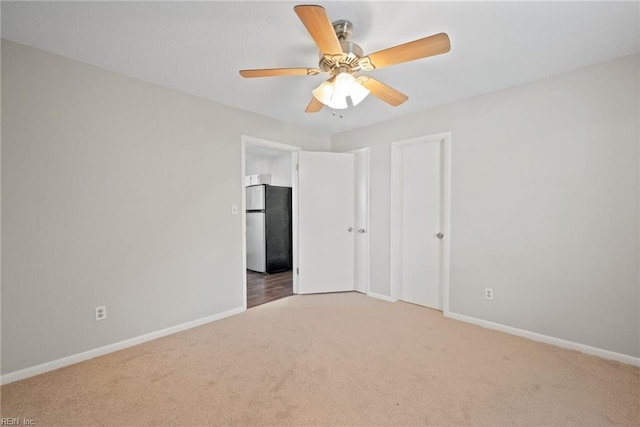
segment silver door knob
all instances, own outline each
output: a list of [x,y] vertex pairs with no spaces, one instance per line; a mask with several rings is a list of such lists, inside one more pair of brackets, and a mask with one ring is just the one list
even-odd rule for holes
[[365,229],[362,228],[357,230],[359,231],[357,232],[361,233],[365,233]]
[[348,229],[348,232],[352,232],[353,231],[353,227],[348,227],[347,231]]
[[435,235],[438,239],[442,239],[444,236],[445,235],[441,232],[440,232]]

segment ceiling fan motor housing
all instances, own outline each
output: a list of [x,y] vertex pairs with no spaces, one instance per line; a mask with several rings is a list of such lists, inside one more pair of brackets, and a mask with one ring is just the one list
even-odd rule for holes
[[323,71],[335,75],[341,72],[346,72],[353,73],[361,69],[370,71],[374,68],[368,58],[363,56],[363,49],[357,44],[347,40],[352,32],[353,26],[351,22],[347,20],[339,20],[333,22],[333,26],[341,46],[342,50],[342,54],[336,55],[329,55],[320,53],[319,68]]

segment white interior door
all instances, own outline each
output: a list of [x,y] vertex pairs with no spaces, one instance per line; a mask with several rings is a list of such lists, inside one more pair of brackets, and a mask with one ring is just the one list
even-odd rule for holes
[[298,292],[302,294],[349,291],[354,289],[354,179],[354,158],[353,153],[299,152],[298,162],[299,166],[298,181],[298,236],[299,241],[298,252]]
[[442,300],[440,279],[441,275],[441,239],[437,236],[442,230],[441,218],[442,214],[441,203],[442,193],[441,170],[441,157],[442,147],[440,142],[421,142],[400,147],[402,169],[400,177],[401,181],[401,225],[401,282],[400,299],[409,302],[437,309],[442,309]]

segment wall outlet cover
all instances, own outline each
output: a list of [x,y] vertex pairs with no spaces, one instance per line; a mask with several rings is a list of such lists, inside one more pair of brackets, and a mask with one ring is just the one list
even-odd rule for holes
[[102,306],[96,306],[95,309],[95,319],[96,321],[105,320],[107,316],[106,306],[104,305]]

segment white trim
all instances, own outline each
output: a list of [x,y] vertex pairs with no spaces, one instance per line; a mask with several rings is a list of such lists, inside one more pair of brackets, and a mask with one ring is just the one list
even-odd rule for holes
[[240,178],[242,183],[241,206],[241,248],[242,280],[242,303],[245,310],[247,309],[247,281],[246,250],[247,252],[246,243],[246,191],[245,187],[246,165],[246,141],[244,135],[241,138],[241,166],[240,170],[241,174]]
[[447,311],[444,315],[449,318],[491,329],[526,338],[535,341],[541,342],[563,348],[574,350],[591,355],[640,367],[640,358],[590,346],[525,330],[488,321]]
[[443,313],[449,313],[450,309],[450,255],[451,251],[450,247],[452,239],[451,222],[451,173],[452,169],[451,164],[451,132],[444,133],[446,134],[441,134],[443,139],[442,164],[442,176],[443,180],[442,185],[442,220],[443,218],[442,228],[444,236],[443,240],[441,274]]
[[364,293],[368,295],[370,291],[370,281],[371,259],[371,222],[370,218],[371,210],[371,188],[370,184],[371,178],[370,173],[371,169],[370,164],[370,147],[363,148],[347,151],[348,153],[359,154],[364,154],[364,158],[366,182],[366,197],[367,201],[366,208],[365,231],[366,242],[365,263],[365,289]]
[[241,135],[241,138],[245,143],[267,147],[283,151],[292,152],[300,151],[303,149],[299,147],[274,141],[273,141],[251,136],[247,135]]
[[242,222],[241,229],[242,251],[243,303],[246,310],[247,298],[246,265],[246,193],[244,181],[246,173],[246,145],[256,145],[275,149],[291,153],[292,163],[292,246],[293,293],[298,294],[298,275],[296,274],[298,265],[298,174],[296,169],[298,152],[303,150],[299,147],[246,135],[241,135],[241,178],[242,185],[241,204],[242,208],[241,217]]
[[104,355],[176,333],[193,328],[244,312],[247,308],[239,307],[234,309],[177,325],[164,329],[104,346],[73,355],[65,357],[10,373],[0,376],[0,384],[4,385],[16,381],[37,375]]
[[299,294],[299,276],[298,272],[299,260],[299,215],[298,203],[299,197],[298,189],[299,181],[299,176],[298,163],[299,151],[292,152],[292,218],[293,225],[292,236],[293,241],[292,244],[293,257],[292,255],[293,279],[293,288],[292,290],[294,294]]
[[367,292],[367,296],[381,300],[388,302],[395,302],[398,300],[395,300],[388,296],[372,292]]
[[391,148],[390,192],[390,297],[392,301],[397,301],[400,297],[400,285],[402,281],[401,258],[400,252],[402,247],[401,233],[402,227],[402,218],[398,211],[397,207],[402,206],[402,185],[401,172],[403,168],[403,163],[400,149],[396,143],[392,143]]
[[442,175],[442,231],[444,235],[442,240],[441,273],[442,310],[444,314],[449,313],[450,291],[450,254],[451,232],[451,132],[445,132],[391,143],[390,202],[390,299],[397,302],[401,297],[402,272],[401,268],[402,256],[401,252],[402,244],[402,218],[400,210],[402,205],[402,178],[403,164],[400,150],[405,147],[425,143],[442,143],[441,171]]

